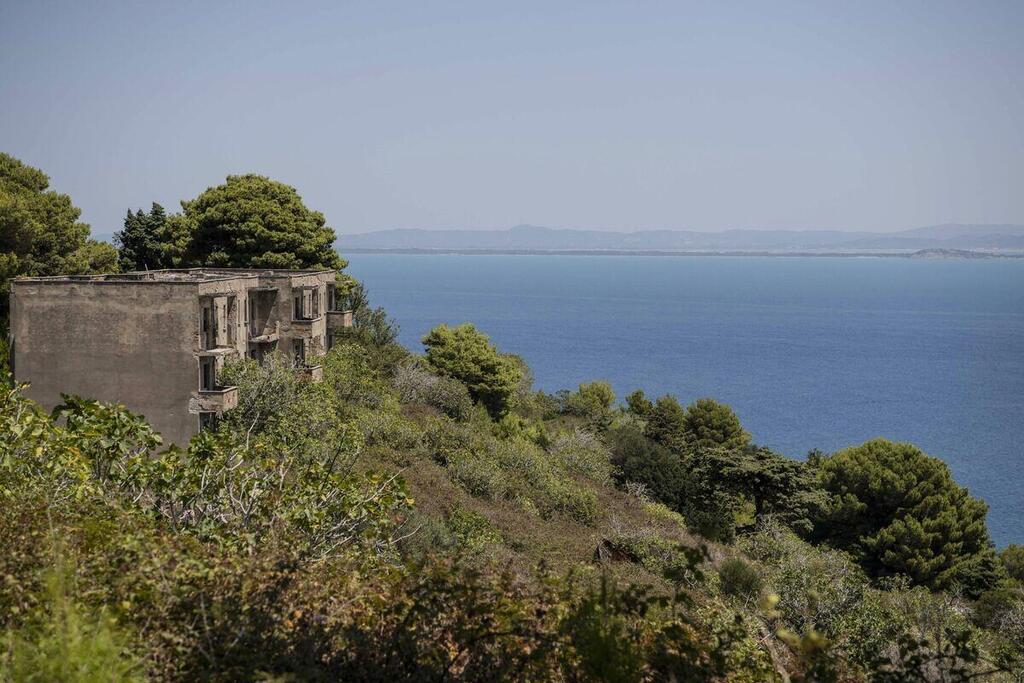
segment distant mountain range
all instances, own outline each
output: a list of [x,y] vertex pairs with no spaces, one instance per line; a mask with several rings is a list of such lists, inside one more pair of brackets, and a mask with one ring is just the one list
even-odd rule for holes
[[524,251],[621,252],[714,252],[831,253],[910,252],[929,249],[966,250],[989,252],[1024,252],[1024,225],[1002,224],[969,225],[945,224],[886,233],[863,231],[815,230],[730,230],[722,232],[706,232],[683,230],[645,230],[633,232],[613,232],[592,230],[558,229],[521,224],[506,230],[443,230],[397,229],[340,236],[336,244],[343,251],[457,251],[520,252]]

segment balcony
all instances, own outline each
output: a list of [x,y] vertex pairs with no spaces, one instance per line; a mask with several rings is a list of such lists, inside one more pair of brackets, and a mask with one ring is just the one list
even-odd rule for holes
[[293,318],[291,321],[291,332],[293,336],[310,338],[317,337],[322,337],[326,331],[326,316],[322,315],[314,318]]
[[198,392],[197,405],[196,407],[198,412],[214,412],[219,413],[236,408],[238,401],[238,391],[236,386],[225,386],[207,390],[201,390]]
[[339,311],[327,311],[327,329],[334,330],[348,328],[352,327],[353,323],[353,312],[350,310]]
[[[249,328],[249,342],[254,344],[271,343],[278,341],[280,334],[280,321],[275,321],[272,326],[268,325],[253,326]],[[258,330],[253,328],[258,327]]]

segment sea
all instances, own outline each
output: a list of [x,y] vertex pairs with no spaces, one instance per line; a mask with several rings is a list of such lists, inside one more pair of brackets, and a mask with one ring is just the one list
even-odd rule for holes
[[989,527],[997,546],[1024,542],[1024,259],[921,259],[866,257],[801,257],[350,254],[348,272],[365,282],[372,305],[381,306],[401,325],[400,342],[422,352],[421,338],[433,325],[472,322],[502,350],[522,355],[532,369],[536,387],[550,392],[598,379],[610,381],[620,399],[638,387],[652,397],[669,393],[685,404],[706,395],[731,405],[756,442],[798,459],[814,448],[829,452],[876,437],[911,442],[947,463],[958,481],[989,504]]

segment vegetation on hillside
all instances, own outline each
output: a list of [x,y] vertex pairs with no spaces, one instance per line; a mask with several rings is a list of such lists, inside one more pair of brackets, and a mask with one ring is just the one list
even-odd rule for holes
[[[1015,545],[996,554],[985,527],[985,505],[954,482],[946,465],[911,445],[879,440],[799,462],[754,443],[731,408],[706,397],[687,403],[634,391],[620,406],[610,384],[597,379],[554,394],[536,391],[523,359],[501,351],[473,325],[439,326],[424,337],[422,355],[400,347],[394,322],[369,304],[360,284],[339,276],[356,324],[323,359],[323,382],[304,381],[282,357],[234,361],[222,378],[239,389],[239,404],[216,427],[179,446],[166,446],[143,418],[118,405],[72,396],[46,415],[5,375],[0,409],[0,680],[719,681],[1014,681],[1024,674],[1024,550]],[[120,241],[123,266],[194,257],[198,265],[338,265],[322,248],[323,222],[302,212],[293,192],[252,180],[214,190],[176,217],[159,208],[130,214]],[[265,229],[278,235],[255,250],[237,237]],[[284,214],[295,217],[301,227],[280,230]]]
[[[649,436],[650,409],[620,408],[603,381],[551,396],[518,382],[497,414],[446,365],[401,350],[363,314],[359,325],[326,356],[323,383],[301,381],[282,359],[240,360],[228,369],[241,401],[214,432],[202,433],[183,449],[163,446],[144,420],[120,407],[69,396],[51,417],[8,385],[0,413],[0,544],[10,549],[0,560],[4,677],[24,681],[32,662],[62,662],[63,671],[108,671],[114,679],[348,680],[972,680],[980,674],[1008,680],[1024,666],[1024,596],[1019,577],[1019,547],[1007,548],[1000,563],[976,520],[980,504],[949,480],[944,465],[907,445],[879,441],[802,463],[749,444],[731,411],[705,400],[683,410],[676,440],[656,441]],[[903,525],[940,518],[951,533],[975,533],[975,546],[957,545],[987,569],[984,573],[950,572],[934,563],[935,546],[904,538],[903,558],[916,558],[915,572],[879,571],[874,555],[850,551],[849,541],[866,549],[892,523],[893,513],[866,498],[869,490],[838,481],[875,481],[897,457],[911,457],[936,482],[934,503],[897,504]],[[866,519],[853,527],[846,520],[855,512]]]

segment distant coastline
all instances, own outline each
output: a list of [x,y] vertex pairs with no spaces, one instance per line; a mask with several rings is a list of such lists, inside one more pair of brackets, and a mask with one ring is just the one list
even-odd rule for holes
[[683,256],[731,257],[870,258],[999,260],[1008,259],[1024,259],[1024,253],[996,253],[962,250],[929,249],[901,252],[881,252],[865,251],[861,252],[767,251],[740,250],[728,251],[627,250],[547,249],[484,249],[462,248],[374,248],[342,247],[344,253],[359,254],[453,255],[594,256],[631,256],[674,257]]
[[742,229],[714,232],[687,230],[642,230],[631,232],[552,228],[522,224],[505,230],[395,229],[339,235],[335,245],[342,252],[356,253],[573,255],[806,256],[912,258],[995,258],[1024,256],[1024,224],[955,224],[951,223],[886,233],[863,231],[815,230],[760,230]]

